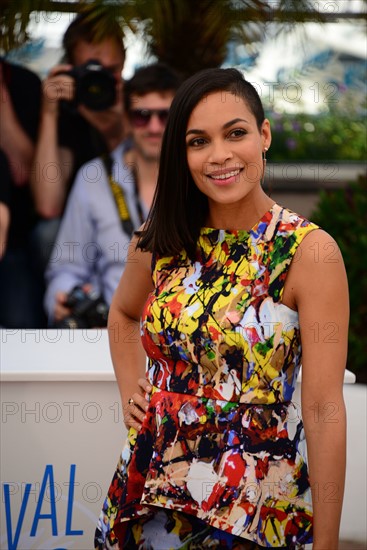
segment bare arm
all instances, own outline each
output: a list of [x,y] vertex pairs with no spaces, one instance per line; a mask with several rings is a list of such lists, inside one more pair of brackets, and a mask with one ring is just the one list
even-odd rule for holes
[[[62,99],[69,101],[73,99],[75,91],[74,79],[68,75],[63,74],[71,69],[72,65],[58,65],[51,70],[49,75],[43,83],[43,97],[39,137],[32,172],[31,183],[37,210],[44,217],[48,218],[60,216],[64,205],[67,193],[67,183],[73,170],[74,157],[69,149],[60,147],[58,143],[58,124],[59,102]],[[99,112],[91,110],[82,105],[78,106],[79,113],[102,134],[109,150],[112,151],[122,140],[124,136],[124,120],[122,96],[122,81],[117,84],[117,99],[115,104],[109,109]]]
[[292,266],[288,283],[293,286],[295,300],[298,307],[302,342],[302,412],[306,436],[314,513],[314,550],[337,550],[344,489],[346,460],[346,417],[343,396],[343,382],[347,353],[347,341],[349,312],[348,287],[343,260],[335,241],[326,233],[317,229],[306,237],[300,247],[301,259]]
[[[146,356],[140,340],[140,319],[143,307],[149,293],[153,288],[150,271],[151,255],[134,249],[138,239],[134,238],[130,245],[126,267],[114,296],[110,309],[108,324],[109,337],[111,356],[120,392],[125,422],[129,426],[139,429],[143,414],[139,408],[146,409],[146,404],[142,392],[139,388],[138,379],[145,377],[145,370]],[[138,405],[129,405],[128,401],[131,396]]]
[[39,134],[33,165],[31,177],[31,184],[37,210],[45,218],[57,217],[61,215],[67,192],[67,182],[72,171],[73,159],[71,151],[65,148],[58,147],[58,123],[59,99],[71,100],[74,93],[74,81],[70,76],[57,73],[71,69],[71,65],[57,65],[43,83],[43,92],[41,116]]
[[34,146],[31,140],[21,126],[14,110],[12,101],[8,90],[3,78],[2,67],[0,63],[0,95],[1,105],[0,128],[0,147],[5,153],[8,159],[13,179],[16,184],[23,184],[28,180],[34,152]]

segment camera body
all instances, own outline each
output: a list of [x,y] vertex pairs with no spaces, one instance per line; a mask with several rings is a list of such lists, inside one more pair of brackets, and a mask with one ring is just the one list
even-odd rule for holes
[[110,70],[106,69],[99,61],[91,59],[82,65],[74,67],[66,74],[70,75],[75,81],[75,105],[81,104],[94,111],[102,111],[111,107],[116,101],[116,82],[114,77]]
[[67,328],[71,329],[80,328],[90,328],[103,327],[107,326],[107,323],[109,307],[101,296],[94,290],[86,290],[81,286],[75,286],[68,295],[65,304],[68,307],[72,310],[72,314],[55,324],[55,328]]

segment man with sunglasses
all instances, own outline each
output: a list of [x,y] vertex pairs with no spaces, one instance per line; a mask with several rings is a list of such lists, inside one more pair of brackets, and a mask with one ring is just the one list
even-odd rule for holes
[[131,128],[132,148],[125,152],[125,162],[131,169],[133,174],[137,192],[143,206],[149,208],[152,202],[158,173],[159,157],[163,134],[168,116],[170,106],[179,83],[179,79],[175,72],[162,63],[156,63],[137,70],[132,78],[125,83],[125,108]]
[[51,326],[65,326],[65,319],[73,315],[69,296],[74,287],[82,287],[87,295],[100,296],[109,305],[127,260],[127,249],[132,233],[146,219],[154,194],[158,171],[161,144],[169,109],[180,80],[173,70],[160,62],[137,70],[134,76],[124,83],[124,98],[129,127],[129,137],[108,155],[104,155],[85,164],[79,171],[70,194],[57,238],[46,273],[47,288],[45,299],[45,306]]

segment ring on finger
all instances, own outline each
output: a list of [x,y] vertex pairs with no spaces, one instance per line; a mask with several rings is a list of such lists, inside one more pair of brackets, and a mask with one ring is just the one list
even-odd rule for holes
[[135,403],[133,399],[131,398],[129,398],[128,403],[130,405],[134,405]]

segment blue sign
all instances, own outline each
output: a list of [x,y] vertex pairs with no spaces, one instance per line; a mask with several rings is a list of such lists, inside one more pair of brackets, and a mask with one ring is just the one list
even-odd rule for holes
[[[42,481],[38,500],[34,515],[32,526],[29,535],[36,538],[40,520],[49,521],[51,526],[52,534],[56,538],[59,534],[58,530],[54,474],[52,465],[46,465]],[[9,483],[3,483],[3,488],[7,536],[8,542],[8,550],[17,550],[28,503],[32,488],[32,483],[26,483],[24,494],[22,500],[18,519],[13,521],[11,510],[11,489]],[[76,464],[71,464],[68,488],[67,509],[65,532],[65,536],[83,536],[83,530],[72,529],[72,520],[74,497]],[[47,490],[47,500],[49,511],[42,511]],[[59,547],[57,550],[68,550]]]

